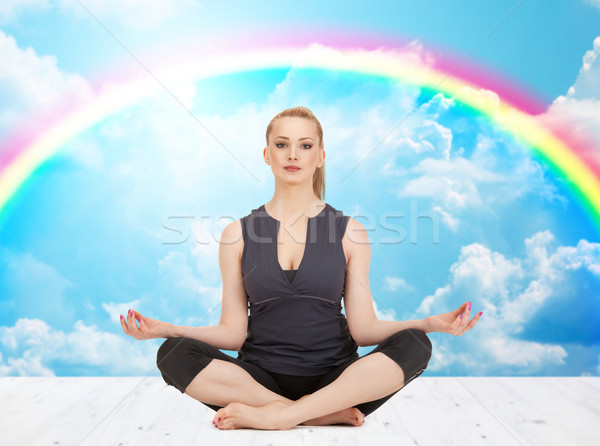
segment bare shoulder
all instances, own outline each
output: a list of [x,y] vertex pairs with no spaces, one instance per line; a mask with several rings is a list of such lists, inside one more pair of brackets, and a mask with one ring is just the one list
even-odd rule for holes
[[342,241],[343,248],[345,253],[347,262],[349,262],[353,255],[358,255],[365,254],[365,250],[370,250],[368,234],[363,224],[359,222],[351,217],[349,217],[346,229]]
[[238,254],[241,259],[241,254],[243,247],[243,237],[241,223],[241,219],[238,219],[228,224],[224,229],[223,229],[219,243],[223,249],[225,249],[230,252],[232,251],[237,254]]

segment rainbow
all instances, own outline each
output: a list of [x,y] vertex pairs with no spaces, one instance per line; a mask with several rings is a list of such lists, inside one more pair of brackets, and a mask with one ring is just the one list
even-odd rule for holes
[[0,215],[4,214],[9,204],[39,167],[75,136],[111,115],[161,91],[165,85],[183,81],[194,81],[239,72],[280,68],[310,68],[352,72],[389,78],[445,94],[487,117],[492,124],[511,134],[548,163],[555,174],[566,179],[567,186],[584,208],[594,226],[600,234],[600,165],[589,154],[590,148],[574,141],[567,143],[566,138],[541,123],[533,113],[542,108],[528,95],[480,70],[461,70],[467,74],[459,75],[455,62],[437,58],[436,68],[416,57],[414,53],[380,46],[374,50],[355,47],[329,46],[317,43],[305,45],[280,44],[275,48],[270,45],[263,48],[253,42],[259,48],[243,49],[230,48],[210,51],[190,47],[163,53],[154,59],[149,55],[143,59],[146,70],[137,70],[143,75],[132,76],[122,75],[122,80],[102,83],[85,100],[62,105],[55,119],[42,118],[34,119],[35,129],[21,129],[17,135],[2,142],[0,150]]

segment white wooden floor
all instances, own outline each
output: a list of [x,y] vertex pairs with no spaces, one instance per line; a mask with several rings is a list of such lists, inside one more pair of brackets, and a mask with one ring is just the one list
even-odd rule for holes
[[600,377],[418,377],[367,418],[363,426],[296,427],[287,431],[264,431],[248,429],[232,431],[220,431],[212,426],[213,411],[155,377],[2,377],[0,381],[0,444],[5,445],[238,445],[378,445],[600,445]]

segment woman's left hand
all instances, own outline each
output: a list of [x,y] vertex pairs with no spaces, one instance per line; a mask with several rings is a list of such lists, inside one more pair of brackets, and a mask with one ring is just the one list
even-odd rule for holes
[[470,306],[471,302],[466,302],[456,310],[446,313],[427,317],[426,319],[428,326],[428,332],[441,332],[460,336],[475,326],[475,325],[483,313],[479,313],[472,319],[469,318],[471,313]]

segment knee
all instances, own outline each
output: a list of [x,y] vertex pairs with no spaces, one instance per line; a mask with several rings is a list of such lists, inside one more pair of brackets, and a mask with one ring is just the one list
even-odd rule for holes
[[432,344],[430,339],[423,330],[414,328],[401,330],[394,335],[394,337],[404,343],[408,343],[411,354],[415,356],[417,360],[421,363],[423,367],[426,367],[432,355]]
[[418,340],[420,345],[421,353],[423,356],[424,367],[427,365],[432,355],[432,344],[430,339],[427,335],[424,330],[415,330],[415,335]]
[[179,356],[184,349],[186,345],[183,345],[183,338],[179,337],[172,337],[166,339],[160,346],[157,352],[156,363],[159,370],[163,371],[170,363],[177,362],[177,356]]

